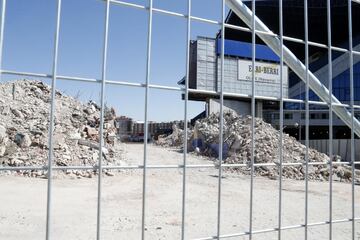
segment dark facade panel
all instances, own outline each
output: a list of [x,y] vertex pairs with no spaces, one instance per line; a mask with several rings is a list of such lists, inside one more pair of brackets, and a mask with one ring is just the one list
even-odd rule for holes
[[[294,0],[283,0],[283,8],[284,35],[297,38],[304,39],[304,1]],[[309,28],[309,40],[312,41],[327,44],[327,14],[326,1],[313,0],[309,0],[308,4]],[[333,0],[331,4],[332,20],[332,30],[333,34],[332,39],[333,45],[338,46],[348,41],[348,17],[347,0]],[[268,0],[266,1],[256,1],[256,14],[274,33],[279,33],[279,20],[278,16],[279,11],[278,0]],[[229,28],[227,28],[225,34],[227,39],[240,41],[251,42],[251,34]],[[353,35],[354,37],[360,34],[360,24],[357,23],[360,15],[360,4],[354,3],[352,4],[353,20]],[[302,45],[290,42],[285,42],[285,44],[289,49],[295,53],[298,58],[304,59],[304,51]],[[247,26],[234,13],[230,12],[227,19],[227,23],[240,26]],[[247,5],[251,8],[251,1],[245,1]],[[261,43],[261,39],[257,39],[257,43]],[[327,51],[325,49],[321,51]],[[348,48],[348,46],[343,47]]]
[[[238,57],[251,59],[252,57],[252,45],[251,43],[232,40],[225,39],[225,48],[224,53],[225,55]],[[273,52],[270,48],[265,45],[257,44],[255,48],[256,48],[256,59],[259,60],[267,61],[280,62],[280,59],[275,52]],[[219,56],[220,55],[222,50],[221,47],[221,38],[217,38],[216,43],[216,52]]]

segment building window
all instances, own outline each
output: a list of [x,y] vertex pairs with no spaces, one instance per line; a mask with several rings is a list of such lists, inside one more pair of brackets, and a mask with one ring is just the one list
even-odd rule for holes
[[355,113],[355,118],[359,119],[360,121],[360,113]]
[[285,113],[285,114],[284,118],[287,119],[293,119],[293,114],[291,113]]

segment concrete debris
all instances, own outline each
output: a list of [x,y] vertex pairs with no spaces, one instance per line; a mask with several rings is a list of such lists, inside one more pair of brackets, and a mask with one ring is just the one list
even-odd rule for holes
[[8,143],[8,138],[6,132],[6,128],[4,126],[0,125],[0,157],[4,156],[6,149],[7,141]]
[[[49,114],[51,98],[51,87],[40,81],[26,80],[0,83],[0,166],[10,166],[14,167],[29,166],[45,167],[47,165],[49,148]],[[73,98],[56,91],[55,127],[53,136],[54,160],[53,166],[96,166],[99,158],[99,138],[100,116],[100,108],[94,101],[84,104]],[[114,121],[116,116],[114,109],[105,107],[105,111],[103,161],[103,165],[122,165],[123,145],[117,141]],[[47,173],[45,169],[37,171],[25,170],[19,170],[15,174],[34,177],[46,177]],[[61,173],[78,177],[91,177],[97,172],[93,170],[75,171],[69,170]],[[106,175],[111,176],[112,172]],[[54,170],[54,174],[59,172]],[[0,171],[0,175],[5,173]]]
[[32,141],[28,134],[19,133],[18,132],[15,136],[14,142],[18,144],[20,146],[18,147],[25,148],[30,147],[32,143]]
[[[238,167],[228,168],[229,171],[236,171],[250,175],[250,166],[252,150],[252,133],[251,128],[252,116],[241,116],[232,111],[224,111],[224,122],[223,137],[224,141],[223,154],[224,163],[231,164],[243,164],[247,167]],[[219,150],[219,139],[220,127],[219,114],[212,114],[208,117],[197,121],[194,127],[188,134],[188,149],[197,153],[217,158]],[[254,163],[262,163],[279,164],[279,146],[280,132],[269,124],[259,118],[255,118],[255,140]],[[299,142],[294,138],[285,133],[283,135],[283,163],[297,163],[300,165],[292,166],[283,165],[283,176],[287,178],[300,180],[305,178],[305,164],[306,147]],[[310,180],[318,180],[323,181],[329,179],[329,167],[327,164],[315,165],[310,164],[308,175]],[[183,141],[177,140],[184,138],[182,129],[177,129],[171,135],[160,137],[157,143],[163,146],[179,147],[183,146]],[[350,166],[333,164],[333,176],[341,181],[351,181],[352,175]],[[279,170],[278,166],[255,166],[255,174],[273,179],[277,178],[279,174]],[[325,154],[309,148],[309,162],[314,162],[329,163],[329,157]],[[360,183],[360,170],[355,170],[356,181]],[[341,161],[337,155],[332,161]]]
[[[166,147],[178,147],[183,145],[184,139],[184,131],[181,129],[175,124],[172,127],[172,134],[168,135],[160,135],[157,140],[156,143],[158,145]],[[188,135],[189,137],[192,133],[190,130]],[[190,138],[187,139],[190,140]]]

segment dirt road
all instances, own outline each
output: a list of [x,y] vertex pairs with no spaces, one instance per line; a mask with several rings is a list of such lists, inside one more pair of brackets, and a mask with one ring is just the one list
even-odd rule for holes
[[[45,233],[46,195],[47,179],[2,176],[0,180],[0,239],[44,239]],[[52,239],[96,239],[97,179],[67,179],[55,179],[53,183],[52,228]],[[141,234],[142,174],[142,170],[122,171],[113,177],[103,178],[102,197],[102,222],[101,229],[102,239],[140,239]],[[181,229],[182,169],[149,169],[147,183],[146,234],[147,239],[180,239]],[[186,239],[192,239],[216,235],[217,217],[217,203],[218,186],[217,169],[187,169],[186,212]],[[249,227],[250,181],[248,176],[225,172],[222,181],[222,189],[221,234],[231,234],[247,231]],[[254,184],[253,227],[257,230],[277,227],[278,217],[278,181],[264,178],[255,178]],[[305,202],[304,181],[285,180],[283,187],[283,199],[282,218],[283,226],[304,224],[304,206]],[[329,183],[309,182],[309,223],[328,221]],[[351,184],[334,182],[334,196],[333,219],[345,219],[351,217]],[[148,164],[182,164],[182,154],[176,151],[150,145]],[[143,147],[139,144],[126,145],[126,164],[142,164]],[[351,239],[351,222],[333,224],[334,239],[342,240]],[[328,225],[309,227],[309,239],[328,239]],[[295,240],[304,238],[304,228],[292,230],[283,230],[283,239]],[[189,154],[189,164],[209,164],[208,160]],[[272,233],[255,234],[253,239],[277,239],[277,232]],[[359,186],[356,186],[356,216],[360,217],[360,205]],[[360,239],[360,225],[358,220],[356,224],[356,237]],[[248,237],[235,237],[229,239],[248,239]]]

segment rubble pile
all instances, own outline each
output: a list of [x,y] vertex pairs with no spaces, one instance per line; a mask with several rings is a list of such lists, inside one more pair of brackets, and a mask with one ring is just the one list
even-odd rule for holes
[[[49,126],[51,95],[51,87],[40,81],[21,80],[13,82],[0,83],[0,166],[46,166],[48,161],[49,143]],[[56,91],[55,127],[53,136],[54,158],[53,166],[94,166],[98,163],[99,153],[99,142],[100,108],[94,101],[84,104],[73,98]],[[115,118],[115,109],[105,108],[103,165],[120,165],[122,160],[122,145],[117,142],[114,122]],[[39,177],[46,177],[46,170],[18,170],[17,174],[26,176]],[[96,173],[92,170],[66,170],[65,174],[80,177],[91,177]],[[105,173],[112,175],[109,171]]]
[[[224,149],[226,156],[224,156],[224,162],[228,164],[244,164],[249,165],[251,160],[252,142],[252,133],[251,128],[252,120],[252,116],[240,116],[232,111],[224,111],[224,127],[223,131]],[[279,146],[280,132],[259,118],[255,118],[255,140],[254,163],[275,163],[275,166],[263,166],[255,167],[255,174],[272,178],[276,178],[279,174],[277,165],[279,162]],[[197,121],[191,133],[191,142],[195,139],[200,139],[202,143],[201,150],[197,147],[192,149],[204,155],[213,156],[217,154],[213,149],[218,149],[220,126],[219,114],[212,114],[208,117]],[[294,138],[285,133],[283,135],[283,163],[299,163],[299,165],[283,166],[283,177],[293,179],[304,179],[305,175],[305,165],[301,164],[305,162],[306,147],[299,142]],[[329,176],[329,168],[327,164],[319,165],[313,165],[309,164],[309,179],[314,180],[328,180]],[[351,167],[342,165],[333,164],[333,178],[343,181],[350,181],[352,176],[351,171]],[[329,162],[329,157],[325,154],[309,148],[309,162]],[[167,137],[167,143],[171,143],[173,139],[178,138],[182,139],[182,133],[178,131]],[[242,172],[249,175],[250,167],[239,167],[237,168],[229,168],[229,170]],[[360,171],[356,170],[356,181],[360,182]],[[338,156],[332,161],[340,160]]]
[[[172,133],[169,135],[160,135],[155,143],[158,145],[166,147],[179,147],[183,146],[184,140],[184,130],[180,129],[175,123],[172,127]],[[191,131],[188,131],[188,136],[191,136]],[[187,139],[190,140],[190,137]]]

